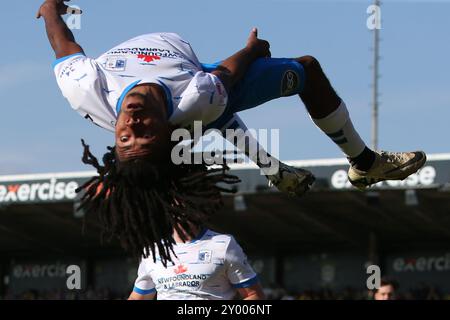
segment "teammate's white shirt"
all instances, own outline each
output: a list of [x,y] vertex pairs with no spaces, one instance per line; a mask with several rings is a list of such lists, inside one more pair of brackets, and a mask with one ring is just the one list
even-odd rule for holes
[[166,269],[158,258],[155,264],[152,256],[141,260],[138,271],[138,276],[135,282],[134,291],[140,294],[146,294],[157,293],[157,300],[217,300],[221,299],[228,300],[233,298],[237,293],[237,288],[249,287],[257,282],[257,277],[251,266],[248,264],[246,256],[240,246],[232,236],[218,233],[205,229],[197,239],[187,243],[175,244],[174,249],[177,256],[174,260],[174,264],[169,263]]
[[96,59],[89,58],[80,53],[59,59],[54,63],[54,69],[58,84],[63,94],[74,109],[87,119],[104,128],[113,131],[122,102],[128,91],[138,84],[153,83],[161,85],[166,93],[168,107],[169,121],[173,124],[188,128],[194,120],[203,121],[203,125],[207,125],[215,120],[224,112],[227,101],[227,94],[220,80],[212,74],[203,72],[201,65],[189,44],[174,33],[153,33],[139,36],[123,43],[106,52]]

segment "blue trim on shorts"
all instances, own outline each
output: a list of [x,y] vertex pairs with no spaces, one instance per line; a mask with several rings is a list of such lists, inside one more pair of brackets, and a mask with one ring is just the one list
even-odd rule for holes
[[80,55],[84,56],[86,55],[82,52],[78,52],[80,53],[77,53],[62,57],[57,59],[52,63],[52,67],[55,68],[58,64],[63,62],[68,59],[73,57],[76,56]]
[[241,288],[247,288],[257,283],[259,280],[257,276],[254,277],[241,283],[236,284],[232,284],[233,287],[238,289]]
[[116,108],[117,116],[120,112],[123,101],[125,98],[128,92],[138,84],[141,80],[137,80],[126,87],[119,98],[117,104],[116,103]]
[[137,293],[142,295],[146,295],[156,293],[156,289],[154,288],[146,290],[138,288],[139,287],[134,286],[133,291]]

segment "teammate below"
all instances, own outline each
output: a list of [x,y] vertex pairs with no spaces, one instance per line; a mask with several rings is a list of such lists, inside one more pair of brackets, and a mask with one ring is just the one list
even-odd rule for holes
[[187,235],[187,241],[183,241],[175,230],[173,236],[177,243],[173,247],[176,255],[173,259],[173,263],[166,268],[158,258],[155,263],[152,256],[141,260],[138,271],[138,275],[133,291],[129,296],[129,300],[148,300],[157,298],[159,300],[230,300],[236,298],[247,300],[257,300],[265,298],[260,284],[256,274],[247,261],[246,256],[240,246],[232,236],[218,233],[204,228],[197,230],[197,237],[193,239]]

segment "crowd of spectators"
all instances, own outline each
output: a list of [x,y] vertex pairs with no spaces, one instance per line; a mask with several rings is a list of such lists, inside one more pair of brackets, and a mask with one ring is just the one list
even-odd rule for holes
[[[268,300],[374,300],[374,292],[366,289],[347,287],[343,289],[339,290],[327,288],[317,289],[312,289],[296,292],[290,291],[276,285],[271,285],[264,288],[265,294]],[[14,294],[7,292],[0,296],[0,300],[98,300],[120,300],[128,298],[129,292],[115,292],[112,290],[103,288],[99,289],[90,288],[84,291],[56,290],[43,291],[33,290],[27,290],[18,294]],[[426,284],[404,290],[396,290],[395,299],[400,300],[450,300],[450,292],[443,292],[435,286]]]
[[90,288],[84,291],[72,290],[53,290],[41,291],[30,289],[17,294],[15,294],[8,292],[1,296],[0,295],[0,299],[9,300],[119,300],[124,299],[128,297],[129,293],[121,292],[115,292],[111,290],[107,289],[96,289]]
[[[264,289],[266,297],[271,300],[374,300],[374,292],[363,288],[357,288],[347,287],[340,290],[327,288],[303,290],[304,291],[290,291],[282,288],[282,287],[272,285]],[[426,284],[421,284],[421,285],[403,290],[399,288],[396,293],[394,299],[399,300],[450,300],[450,292],[444,292],[435,286]]]

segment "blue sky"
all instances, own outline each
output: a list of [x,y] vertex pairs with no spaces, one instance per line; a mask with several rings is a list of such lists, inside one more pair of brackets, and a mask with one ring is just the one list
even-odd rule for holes
[[[366,27],[368,1],[234,0],[220,2],[201,0],[190,1],[106,0],[78,0],[72,2],[84,10],[81,22],[81,30],[74,30],[75,37],[89,56],[97,56],[120,42],[139,34],[160,31],[177,32],[190,42],[202,62],[211,62],[227,57],[244,46],[250,29],[256,25],[259,29],[261,38],[270,41],[273,57],[292,57],[310,54],[318,58],[336,90],[346,102],[356,127],[366,142],[370,143],[371,61],[372,34]],[[80,138],[85,138],[99,156],[114,140],[110,133],[92,125],[73,111],[61,95],[55,81],[51,66],[53,55],[46,38],[43,21],[34,18],[41,1],[24,1],[7,1],[2,7],[4,13],[0,22],[0,36],[2,43],[0,66],[0,99],[2,100],[0,174],[51,172],[90,169],[81,163],[81,150]],[[450,42],[447,38],[450,27],[448,16],[450,1],[384,1],[382,8],[380,143],[381,148],[394,151],[422,149],[430,153],[450,152],[450,145],[445,139],[450,136]],[[295,97],[270,102],[258,108],[241,113],[241,117],[251,128],[280,128],[280,157],[285,160],[341,157],[340,150],[312,124],[300,100]]]

